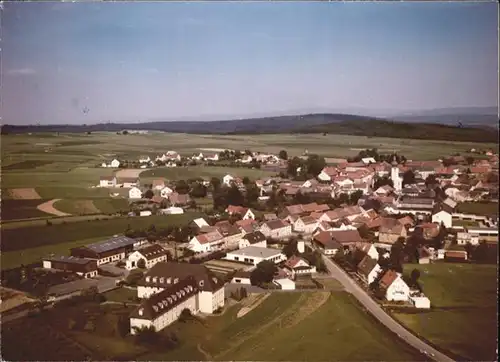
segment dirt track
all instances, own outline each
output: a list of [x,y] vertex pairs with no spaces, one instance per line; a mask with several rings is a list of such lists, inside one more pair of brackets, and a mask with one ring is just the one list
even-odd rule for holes
[[115,176],[118,178],[138,178],[140,174],[141,173],[148,170],[147,168],[145,169],[126,169],[120,170],[115,173]]
[[57,216],[71,216],[71,214],[65,213],[58,210],[54,208],[53,204],[58,201],[60,201],[60,199],[55,199],[48,201],[37,206],[37,209],[46,213],[51,214]]

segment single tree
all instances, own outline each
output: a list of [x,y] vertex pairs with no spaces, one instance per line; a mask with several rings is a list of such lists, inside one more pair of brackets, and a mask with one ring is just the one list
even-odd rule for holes
[[279,158],[283,160],[287,160],[288,158],[287,151],[285,150],[281,150],[279,153]]
[[145,269],[146,267],[146,261],[142,258],[137,261],[137,267],[141,269]]

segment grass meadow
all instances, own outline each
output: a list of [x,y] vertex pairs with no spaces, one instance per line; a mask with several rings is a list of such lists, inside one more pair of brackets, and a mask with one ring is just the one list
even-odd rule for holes
[[231,307],[222,316],[210,317],[204,320],[205,326],[190,323],[184,324],[178,323],[168,328],[165,333],[174,331],[183,343],[180,348],[166,353],[150,353],[139,357],[140,360],[162,360],[166,361],[183,360],[217,360],[320,361],[334,360],[343,361],[381,360],[388,361],[413,361],[422,360],[420,355],[398,341],[361,309],[356,302],[347,294],[342,292],[334,293],[274,293],[245,316],[237,319],[237,313],[241,305]]
[[419,282],[424,292],[431,301],[431,310],[417,313],[394,312],[394,316],[403,324],[410,329],[436,345],[461,357],[465,360],[480,361],[491,361],[496,360],[497,322],[497,265],[436,263],[425,265],[405,265],[405,269],[409,270],[418,269],[422,273]]

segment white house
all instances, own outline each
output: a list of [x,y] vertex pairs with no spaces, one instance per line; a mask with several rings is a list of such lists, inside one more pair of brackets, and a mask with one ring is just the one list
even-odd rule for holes
[[426,296],[421,293],[414,293],[409,296],[409,301],[412,303],[415,308],[422,309],[430,309],[431,305],[430,301]]
[[286,260],[286,256],[278,249],[265,248],[253,246],[248,246],[248,247],[229,252],[225,255],[224,259],[232,261],[242,262],[244,263],[256,265],[265,260],[271,261],[278,265],[281,262]]
[[435,223],[439,224],[443,223],[446,228],[451,228],[452,226],[452,214],[445,210],[442,209],[438,211],[436,209],[432,214],[432,222]]
[[242,217],[242,220],[252,219],[255,220],[255,215],[253,211],[249,208],[248,208],[246,212]]
[[166,263],[160,262],[148,271],[143,279],[138,282],[138,298],[146,298],[133,313],[130,318],[131,333],[136,334],[136,328],[154,326],[158,332],[177,320],[184,309],[189,309],[193,315],[199,312],[210,314],[223,307],[225,298],[224,283],[209,271],[204,265],[183,263]]
[[385,296],[388,301],[406,301],[409,299],[410,289],[399,274],[392,270],[388,270],[383,276],[380,281],[380,286],[385,292]]
[[255,232],[248,233],[243,236],[239,242],[239,249],[241,249],[245,248],[249,246],[253,246],[258,247],[267,248],[267,241],[265,236],[262,232],[258,231],[253,231]]
[[212,232],[206,233],[195,236],[189,241],[188,248],[193,251],[199,253],[204,253],[223,249],[226,245],[223,235],[218,231],[214,231]]
[[141,259],[144,260],[145,269],[149,269],[159,262],[167,262],[167,251],[158,244],[152,244],[152,245],[142,248],[131,253],[128,257],[126,261],[126,269],[131,270],[139,267],[138,263]]
[[168,207],[170,208],[163,209],[161,210],[162,214],[167,214],[165,215],[174,214],[183,214],[185,210],[180,207]]
[[191,221],[197,228],[201,229],[201,228],[210,226],[208,222],[203,218],[198,218]]
[[100,178],[100,182],[99,186],[102,187],[116,187],[117,183],[116,177],[114,176],[104,176]]
[[286,278],[283,278],[279,279],[273,280],[273,283],[278,286],[283,290],[295,290],[295,282],[289,279]]
[[315,229],[317,228],[319,223],[318,220],[311,216],[305,216],[298,218],[293,224],[293,231],[305,234],[312,234]]
[[276,239],[281,239],[290,237],[292,234],[292,226],[283,221],[279,219],[277,220],[273,220],[265,223],[261,226],[260,230],[266,237]]
[[160,192],[160,196],[164,198],[168,198],[168,196],[174,192],[174,190],[167,186],[166,186],[162,188]]
[[217,153],[216,153],[209,155],[205,155],[204,159],[208,161],[218,161],[219,159],[219,154]]
[[151,162],[151,158],[148,156],[140,156],[139,161],[141,163],[147,163]]
[[140,189],[136,187],[132,187],[129,191],[129,198],[132,199],[141,199],[142,197],[142,193]]
[[310,265],[304,258],[293,256],[286,261],[284,266],[286,270],[288,270],[293,278],[297,276],[310,275],[316,272],[316,267]]
[[363,158],[362,157],[361,162],[367,165],[370,164],[375,164],[376,162],[376,160],[372,157],[365,157],[367,158]]
[[233,183],[234,178],[233,176],[228,174],[229,175],[224,176],[222,179],[222,183],[227,186],[231,186],[232,181]]
[[369,285],[374,282],[382,270],[382,269],[376,260],[367,255],[366,255],[361,262],[357,265],[358,271],[357,269],[358,274],[364,282]]
[[110,167],[114,168],[118,168],[120,166],[120,162],[116,159],[113,159],[110,164]]
[[151,216],[152,214],[153,213],[149,210],[141,210],[139,214],[139,216]]
[[379,253],[376,248],[374,244],[366,242],[362,242],[355,244],[355,248],[359,250],[370,257],[371,258],[375,260],[379,260]]
[[250,271],[244,271],[240,270],[235,273],[231,282],[232,283],[247,285],[251,285],[251,281],[250,277],[251,273]]

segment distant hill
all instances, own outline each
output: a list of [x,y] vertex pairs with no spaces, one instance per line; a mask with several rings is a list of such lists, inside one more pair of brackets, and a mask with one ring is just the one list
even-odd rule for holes
[[429,123],[408,123],[385,120],[368,120],[370,121],[348,122],[340,122],[320,125],[302,128],[295,131],[297,133],[323,133],[336,134],[355,135],[371,137],[385,137],[394,138],[417,139],[444,140],[462,142],[478,142],[497,143],[498,141],[496,130],[490,127],[460,127],[441,124]]
[[6,125],[2,126],[2,134],[10,133],[63,132],[71,133],[104,131],[117,132],[124,130],[143,130],[195,134],[255,134],[288,133],[325,133],[381,137],[425,139],[478,142],[497,142],[497,133],[493,128],[469,127],[461,127],[431,123],[410,123],[396,122],[385,119],[348,114],[332,113],[323,113],[321,114],[311,114],[216,121],[189,121],[126,123],[112,123],[89,125],[52,125],[24,126]]
[[392,116],[391,118],[399,121],[416,123],[436,123],[450,125],[458,125],[458,122],[465,126],[491,126],[497,128],[498,126],[498,107],[458,107],[456,108],[446,108],[406,113]]

